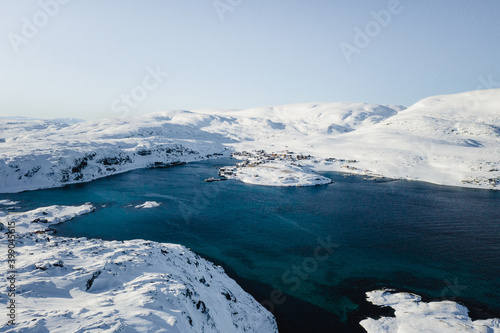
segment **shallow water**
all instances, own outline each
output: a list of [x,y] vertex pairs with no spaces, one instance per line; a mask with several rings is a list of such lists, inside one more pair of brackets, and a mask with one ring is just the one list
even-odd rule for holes
[[[382,287],[411,291],[431,299],[452,299],[465,303],[476,317],[500,316],[500,192],[449,187],[409,181],[379,182],[367,180],[360,176],[348,176],[338,173],[323,173],[335,182],[326,186],[291,188],[254,186],[231,180],[207,183],[202,180],[217,175],[217,166],[234,164],[226,159],[193,163],[168,169],[139,170],[84,184],[72,185],[57,189],[0,195],[0,199],[19,200],[23,210],[54,204],[72,205],[90,202],[99,208],[94,212],[57,226],[58,236],[80,236],[119,240],[139,238],[185,245],[201,255],[225,267],[229,274],[259,301],[275,313],[281,332],[340,332],[363,331],[357,324],[362,317],[390,312],[365,303],[364,292]],[[136,209],[132,207],[145,201],[158,201],[163,205],[152,209]]]

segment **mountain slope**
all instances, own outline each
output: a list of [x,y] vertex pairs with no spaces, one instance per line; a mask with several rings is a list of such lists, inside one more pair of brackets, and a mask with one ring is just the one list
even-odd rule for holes
[[48,206],[21,213],[0,216],[0,246],[7,249],[13,234],[17,237],[15,241],[16,260],[8,261],[7,255],[0,257],[2,267],[16,266],[7,274],[17,294],[7,293],[7,288],[0,293],[0,303],[7,307],[14,298],[16,325],[10,325],[7,318],[0,323],[0,332],[217,332],[278,332],[274,316],[248,294],[233,280],[226,275],[222,267],[214,265],[182,246],[141,240],[117,241],[105,241],[94,239],[57,237],[49,232],[50,225],[64,222],[78,215],[91,213],[95,210],[91,204],[80,206]]
[[69,183],[88,181],[113,174],[139,168],[160,167],[208,158],[233,151],[254,150],[265,150],[269,152],[288,150],[325,159],[357,160],[356,168],[344,163],[321,163],[312,165],[316,171],[345,171],[370,175],[419,180],[448,185],[497,189],[500,185],[500,89],[425,98],[409,108],[359,103],[332,103],[300,104],[239,110],[221,110],[175,111],[161,112],[124,120],[106,120],[71,125],[41,120],[0,120],[0,192],[11,192],[63,185]]

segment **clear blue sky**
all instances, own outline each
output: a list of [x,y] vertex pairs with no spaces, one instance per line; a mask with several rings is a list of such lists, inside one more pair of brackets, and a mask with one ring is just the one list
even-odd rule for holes
[[[376,26],[372,11],[388,10],[390,1],[326,0],[219,0],[219,13],[211,0],[100,0],[70,1],[66,4],[42,8],[42,3],[53,4],[56,0],[0,0],[0,115],[20,115],[38,117],[75,117],[89,119],[112,117],[123,110],[124,102],[122,95],[135,93],[134,105],[126,104],[132,114],[174,109],[219,108],[243,108],[304,102],[324,102],[347,101],[410,105],[422,98],[434,95],[474,90],[481,85],[480,76],[500,83],[500,4],[499,0],[469,1],[401,0],[397,11],[387,24]],[[356,29],[371,29],[370,45],[358,47],[348,63],[340,46],[344,42],[355,47]],[[159,76],[158,84],[147,72],[157,68],[170,74],[166,77]],[[30,31],[29,24],[35,24],[36,32]]]

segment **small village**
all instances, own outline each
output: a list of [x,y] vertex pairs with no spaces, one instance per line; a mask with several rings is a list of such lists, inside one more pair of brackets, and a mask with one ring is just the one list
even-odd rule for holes
[[[232,153],[230,157],[233,157],[244,161],[236,163],[236,166],[225,167],[219,168],[218,174],[222,178],[218,180],[220,180],[229,178],[233,177],[239,168],[250,167],[256,167],[268,163],[272,161],[284,161],[291,162],[292,165],[297,165],[296,162],[303,160],[307,160],[313,157],[309,155],[296,154],[287,150],[282,152],[272,153],[268,153],[263,150],[254,150],[250,152],[245,151]],[[209,179],[205,181],[215,181],[218,179]]]
[[[227,166],[219,168],[218,172],[219,178],[213,178],[205,179],[206,182],[220,181],[232,178],[236,175],[238,169],[250,167],[257,167],[272,162],[278,161],[287,162],[294,166],[299,166],[301,168],[300,161],[309,161],[313,163],[327,162],[348,163],[356,163],[356,160],[349,160],[333,158],[334,157],[323,159],[316,158],[310,155],[298,154],[288,150],[277,152],[268,153],[263,150],[254,150],[250,152],[246,151],[236,152],[232,153],[231,157],[238,159],[243,161],[236,163],[236,166]],[[356,170],[356,167],[345,165],[341,167],[351,170]]]

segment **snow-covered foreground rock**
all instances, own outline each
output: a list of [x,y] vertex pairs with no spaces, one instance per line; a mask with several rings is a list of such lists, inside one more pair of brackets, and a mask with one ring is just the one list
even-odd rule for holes
[[[408,108],[359,103],[339,103],[301,104],[243,110],[228,110],[168,111],[122,120],[109,120],[72,124],[41,120],[0,119],[0,193],[65,185],[69,183],[82,182],[138,168],[161,167],[213,157],[231,151],[236,152],[258,150],[273,152],[288,150],[322,159],[330,159],[338,162],[312,165],[312,171],[342,171],[377,176],[418,180],[447,185],[493,189],[500,189],[500,88],[427,98]],[[283,184],[275,178],[283,173],[266,173],[271,178],[259,183],[276,185]],[[337,161],[357,160],[356,166]]]
[[[45,232],[51,225],[91,211],[93,207],[89,204],[77,207],[50,206],[19,214],[10,214],[0,220],[4,227],[0,235],[0,247],[6,249],[9,241],[8,227],[15,225],[17,239],[15,269],[16,297],[16,326],[10,326],[5,319],[0,324],[0,331],[5,332],[231,332],[277,332],[277,326],[273,316],[227,276],[222,268],[207,261],[180,245],[155,243],[142,240],[134,240],[122,242],[55,237]],[[12,298],[3,289],[0,293],[0,301],[4,310]],[[1,256],[2,272],[7,272],[7,256]],[[1,276],[6,281],[7,277],[5,273]]]
[[472,321],[468,314],[467,307],[451,301],[431,302],[423,302],[419,296],[407,293],[393,293],[388,290],[377,290],[367,293],[367,297],[368,301],[376,305],[383,306],[391,306],[395,311],[395,317],[383,317],[377,320],[369,318],[360,322],[361,326],[369,333],[428,333],[432,332],[441,333],[456,333],[460,332],[481,333],[496,333],[500,332],[500,319],[477,320]]
[[7,206],[12,206],[17,204],[19,202],[15,202],[10,200],[0,200],[0,205]]
[[30,211],[18,213],[11,213],[0,218],[0,223],[4,226],[9,226],[9,222],[15,224],[15,231],[22,234],[40,232],[50,229],[51,225],[62,223],[72,219],[76,216],[93,212],[96,209],[92,205],[87,203],[87,204],[80,206],[63,206],[57,205],[46,207],[38,208]]

